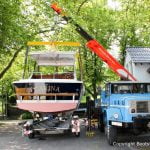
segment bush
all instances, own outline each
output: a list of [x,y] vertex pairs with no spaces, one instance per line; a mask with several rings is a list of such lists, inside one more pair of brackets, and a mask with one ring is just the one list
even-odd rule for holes
[[32,113],[28,112],[24,112],[26,113],[21,114],[21,119],[33,119]]

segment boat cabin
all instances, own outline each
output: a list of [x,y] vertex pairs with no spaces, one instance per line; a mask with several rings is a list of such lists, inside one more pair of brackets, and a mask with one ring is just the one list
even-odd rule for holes
[[[37,70],[36,72],[34,71],[31,76],[30,78],[33,79],[76,79],[75,66],[75,52],[64,52],[60,51],[54,52],[54,51],[52,52],[39,52],[31,53],[30,55],[33,60],[35,60],[36,64],[36,66],[35,70]],[[43,67],[47,72],[47,74],[43,74],[45,73],[42,71],[41,71]],[[67,73],[65,70],[64,72],[65,68],[67,68]],[[46,69],[46,68],[50,69],[49,70],[48,72]],[[59,68],[60,70],[62,72],[59,72]],[[52,68],[49,68],[47,67],[51,67]],[[53,71],[52,69],[53,67]]]
[[[28,79],[24,79],[16,82],[14,82],[17,98],[19,100],[55,100],[53,101],[60,100],[79,100],[80,98],[80,94],[82,87],[82,83],[81,81],[77,81],[76,77],[75,64],[75,52],[64,52],[59,51],[55,52],[49,52],[35,52],[30,54],[30,57],[36,62],[36,66],[38,66],[34,69],[37,71],[32,72],[32,73]],[[67,72],[63,70],[67,67]],[[60,71],[59,73],[59,69],[60,67]],[[49,68],[52,67],[54,68]]]

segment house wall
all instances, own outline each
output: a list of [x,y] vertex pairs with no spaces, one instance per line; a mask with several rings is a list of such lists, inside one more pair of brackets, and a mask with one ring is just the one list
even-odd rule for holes
[[125,60],[125,65],[124,65],[127,70],[139,81],[147,81],[145,82],[149,81],[150,83],[150,73],[147,72],[147,69],[150,68],[150,63],[141,63],[143,64],[139,63],[136,63],[132,62],[132,61],[130,56],[127,52]]
[[147,69],[150,68],[150,64],[146,63],[148,64],[144,63],[141,63],[143,64],[139,63],[134,64],[136,63],[132,63],[133,69],[133,76],[139,81],[143,81],[150,82],[150,73],[147,72]]
[[129,54],[127,53],[125,60],[125,64],[124,65],[127,70],[132,74],[133,74],[133,70],[131,58]]

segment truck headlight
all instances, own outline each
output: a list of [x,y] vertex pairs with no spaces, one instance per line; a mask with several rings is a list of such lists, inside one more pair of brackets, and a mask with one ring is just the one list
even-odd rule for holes
[[119,115],[116,113],[113,115],[115,119],[118,119]]
[[135,113],[135,109],[131,109],[131,113]]

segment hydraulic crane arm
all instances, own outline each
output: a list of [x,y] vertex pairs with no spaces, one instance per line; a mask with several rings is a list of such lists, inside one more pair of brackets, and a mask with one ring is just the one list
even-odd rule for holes
[[136,78],[132,76],[133,75],[129,73],[127,69],[126,69],[111,55],[98,41],[93,38],[78,24],[70,17],[65,15],[65,14],[62,9],[57,6],[57,4],[52,4],[51,7],[56,13],[57,11],[57,14],[61,15],[64,20],[68,22],[73,24],[75,26],[75,30],[84,38],[87,40],[86,46],[100,58],[106,63],[107,63],[109,67],[123,79],[127,79],[132,81],[136,81]]

